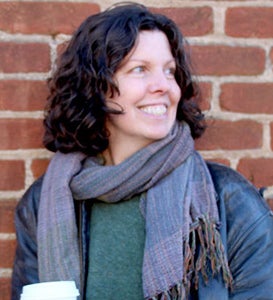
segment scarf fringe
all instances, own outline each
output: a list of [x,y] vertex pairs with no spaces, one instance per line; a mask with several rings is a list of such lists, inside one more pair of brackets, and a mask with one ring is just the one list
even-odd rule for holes
[[206,216],[200,217],[192,224],[188,239],[184,243],[184,274],[182,282],[169,289],[169,290],[151,298],[153,300],[186,300],[192,288],[198,289],[199,279],[200,273],[206,285],[208,284],[209,278],[221,274],[227,288],[232,288],[232,276],[228,264],[224,248],[221,239],[220,234],[215,223],[211,222]]
[[[207,285],[210,275],[213,277],[218,274],[222,274],[223,279],[226,287],[232,287],[232,276],[228,264],[224,248],[222,243],[220,234],[215,223],[209,220],[207,216],[202,216],[193,224],[189,236],[189,240],[185,242],[185,254],[184,252],[185,261],[184,265],[185,269],[183,281],[187,288],[190,287],[193,279],[195,289],[198,289],[199,277],[200,272],[205,282]],[[196,248],[197,241],[200,245],[200,247]]]
[[187,295],[186,292],[185,287],[182,285],[184,284],[178,284],[176,285],[167,291],[164,292],[159,295],[150,298],[150,300],[185,300]]

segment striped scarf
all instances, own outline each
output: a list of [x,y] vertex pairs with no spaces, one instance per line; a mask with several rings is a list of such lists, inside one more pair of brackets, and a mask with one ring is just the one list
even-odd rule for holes
[[43,181],[38,217],[38,257],[40,281],[65,280],[75,280],[79,288],[81,275],[77,225],[75,218],[74,201],[85,199],[95,199],[110,203],[126,200],[137,194],[141,194],[141,208],[145,216],[146,228],[146,233],[142,275],[143,279],[143,290],[145,299],[186,299],[192,286],[198,287],[198,278],[201,274],[205,282],[212,276],[221,274],[226,284],[230,284],[231,277],[227,263],[226,257],[217,228],[219,219],[214,188],[210,175],[205,163],[201,157],[194,149],[194,144],[188,125],[184,123],[175,125],[173,129],[166,138],[155,142],[131,156],[119,165],[111,166],[105,166],[100,158],[88,157],[81,153],[64,154],[57,152],[52,159]]

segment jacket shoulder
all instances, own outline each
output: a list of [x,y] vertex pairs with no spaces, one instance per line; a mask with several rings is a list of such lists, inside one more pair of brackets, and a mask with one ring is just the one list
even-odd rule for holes
[[212,177],[218,199],[218,205],[220,214],[221,222],[224,226],[227,234],[227,242],[230,248],[247,238],[252,240],[249,235],[251,233],[257,232],[256,228],[262,228],[261,231],[264,231],[269,228],[273,231],[272,224],[273,219],[272,216],[272,212],[264,199],[259,192],[260,191],[238,172],[226,166],[215,163],[208,163],[208,167]]
[[268,211],[269,208],[261,194],[259,190],[250,182],[242,175],[238,172],[227,166],[218,163],[212,162],[206,162],[211,175],[218,196],[224,200],[226,205],[228,205],[227,201],[228,202],[236,198],[236,203],[242,202],[247,205],[251,203],[258,205],[262,211]]
[[32,211],[36,217],[37,214],[39,203],[42,185],[43,180],[43,176],[42,176],[35,181],[34,181],[32,185],[29,187],[20,200],[17,206],[16,211],[17,214],[25,214],[27,210],[28,211]]
[[222,187],[221,188],[227,184],[237,185],[241,185],[241,184],[251,189],[255,189],[255,192],[259,191],[242,175],[233,169],[225,165],[219,163],[206,161],[207,165],[214,183],[216,188]]

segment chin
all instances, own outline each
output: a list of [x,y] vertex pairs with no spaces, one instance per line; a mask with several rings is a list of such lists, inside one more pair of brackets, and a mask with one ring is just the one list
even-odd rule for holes
[[168,135],[169,131],[164,133],[163,133],[150,136],[150,140],[155,141],[163,139]]

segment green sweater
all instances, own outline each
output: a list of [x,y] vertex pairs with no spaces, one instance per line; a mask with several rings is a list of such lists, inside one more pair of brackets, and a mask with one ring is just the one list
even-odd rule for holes
[[142,281],[142,266],[145,237],[145,222],[139,208],[139,197],[134,197],[128,201],[124,201],[113,204],[108,204],[101,202],[95,202],[92,208],[91,217],[91,225],[89,255],[89,264],[86,299],[99,300],[121,300],[125,299],[136,300],[143,300]]

